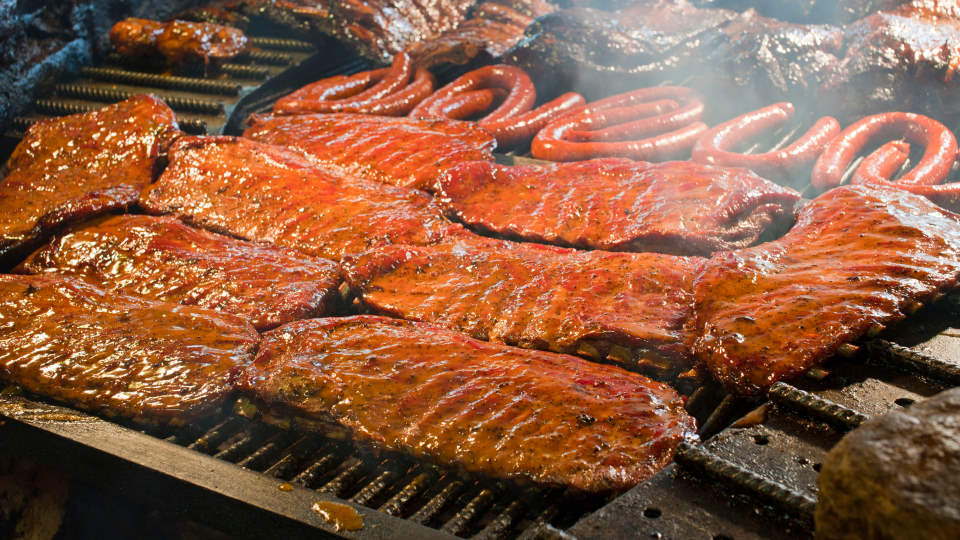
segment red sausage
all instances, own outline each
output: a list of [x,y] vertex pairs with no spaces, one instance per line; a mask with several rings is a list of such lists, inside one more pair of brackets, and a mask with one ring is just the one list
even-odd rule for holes
[[957,144],[953,135],[940,123],[928,117],[912,113],[891,112],[866,117],[851,125],[829,144],[817,161],[813,169],[812,182],[815,187],[823,189],[839,185],[845,170],[853,159],[865,146],[881,137],[901,137],[912,143],[922,145],[925,149],[924,155],[915,166],[897,182],[903,184],[938,184],[947,178],[957,154]]
[[507,92],[500,88],[486,88],[477,90],[472,90],[457,94],[453,94],[434,102],[430,108],[431,116],[463,120],[476,118],[481,116],[503,101],[507,96]]
[[639,160],[660,160],[683,156],[708,127],[699,121],[703,113],[703,104],[692,90],[682,87],[652,87],[612,96],[589,104],[547,125],[535,136],[531,146],[533,157],[557,161],[573,161],[605,156],[614,157],[627,157]]
[[395,57],[391,67],[366,71],[349,76],[336,76],[308,85],[277,101],[272,112],[276,114],[327,113],[342,112],[380,114],[404,114],[417,104],[411,100],[420,101],[432,91],[435,82],[432,76],[418,69],[414,74],[412,61],[407,53],[400,53]]
[[897,140],[886,143],[865,158],[855,171],[851,183],[855,184],[878,183],[886,183],[891,182],[891,178],[906,162],[909,157],[910,145],[906,142]]
[[509,148],[522,145],[529,141],[533,136],[549,122],[564,115],[585,104],[585,100],[581,94],[570,92],[542,105],[535,109],[519,115],[515,118],[497,121],[480,120],[479,125],[495,135],[500,148]]
[[550,138],[540,136],[550,129],[549,125],[535,136],[531,146],[531,152],[535,158],[556,161],[579,161],[602,157],[625,157],[641,161],[652,161],[679,158],[693,146],[698,138],[709,128],[701,122],[697,122],[685,127],[657,136],[635,141],[605,142],[581,142],[565,140],[561,137]]
[[410,80],[413,73],[413,62],[411,58],[407,53],[401,52],[395,56],[391,66],[376,84],[357,94],[352,97],[351,101],[359,102],[378,99],[395,92],[405,87]]
[[[568,93],[533,110],[536,99],[536,91],[528,75],[520,68],[504,65],[484,66],[465,74],[443,87],[415,107],[409,116],[420,118],[434,118],[438,117],[463,119],[483,115],[478,121],[479,125],[489,131],[496,137],[501,148],[519,146],[527,142],[540,128],[553,119],[559,117],[584,104],[583,98],[578,94]],[[501,100],[491,100],[501,89],[507,94]],[[496,101],[500,102],[490,111]]]
[[738,144],[780,126],[794,115],[794,106],[787,102],[781,102],[740,116],[716,126],[709,131],[698,141],[693,150],[692,159],[698,162],[749,168],[762,176],[773,178],[781,178],[804,167],[813,162],[830,141],[840,132],[840,126],[836,119],[829,117],[820,118],[811,128],[795,141],[784,148],[770,152],[755,154],[745,154],[729,151]]
[[435,85],[435,77],[425,69],[417,69],[413,81],[405,88],[372,102],[365,106],[361,112],[368,114],[388,116],[402,116],[408,114],[415,106],[432,93]]

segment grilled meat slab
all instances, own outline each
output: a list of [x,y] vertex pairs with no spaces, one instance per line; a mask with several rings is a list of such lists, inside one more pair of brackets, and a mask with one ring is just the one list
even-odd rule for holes
[[251,127],[244,132],[244,137],[266,143],[289,147],[303,153],[326,168],[333,168],[349,175],[375,179],[386,184],[432,190],[438,177],[454,165],[468,161],[493,159],[492,152],[496,145],[494,137],[473,123],[451,120],[424,120],[341,113],[286,116],[252,116]]
[[296,249],[305,254],[339,261],[344,255],[390,244],[427,245],[440,240],[446,233],[461,229],[444,219],[440,210],[426,193],[389,186],[359,178],[348,178],[328,169],[321,168],[294,151],[241,138],[221,136],[217,137],[185,137],[178,140],[170,149],[170,163],[157,182],[142,193],[141,205],[152,213],[167,213],[195,225],[248,240],[267,242]]
[[642,481],[669,463],[679,442],[695,438],[695,421],[685,413],[680,396],[667,386],[613,366],[597,364],[575,357],[521,349],[474,340],[460,333],[424,324],[380,317],[358,316],[293,322],[266,334],[255,362],[246,370],[245,387],[262,401],[297,418],[346,428],[355,438],[494,477],[522,479],[589,492],[622,491]]
[[574,250],[536,244],[524,244],[465,235],[428,247],[392,246],[366,253],[346,261],[349,282],[369,309],[406,319],[429,322],[460,331],[476,338],[520,346],[606,359],[661,377],[669,377],[690,368],[688,348],[692,338],[683,325],[692,315],[690,285],[703,259],[644,253],[634,254]]
[[743,394],[759,393],[777,381],[800,375],[835,353],[839,347],[877,328],[903,319],[907,313],[956,285],[960,276],[960,216],[939,208],[925,198],[889,187],[847,186],[824,193],[801,210],[797,224],[781,239],[743,250],[716,254],[705,266],[694,287],[697,336],[693,352],[732,391]]
[[721,250],[745,247],[752,244],[770,227],[780,228],[792,222],[794,207],[800,198],[798,193],[765,180],[745,169],[719,167],[686,162],[645,163],[622,159],[597,159],[590,161],[523,166],[507,166],[486,162],[472,162],[453,167],[439,181],[436,196],[444,210],[472,227],[513,238],[582,248],[629,251],[651,251],[687,255],[702,255]]
[[152,96],[140,95],[93,112],[43,120],[31,126],[6,163],[8,174],[0,183],[0,261],[7,260],[33,246],[58,226],[133,204],[142,188],[153,180],[157,167],[157,159],[178,131],[175,115],[162,101]]
[[524,6],[512,7],[496,1],[484,1],[474,7],[470,18],[455,28],[444,32],[428,40],[413,44],[407,51],[415,60],[418,67],[428,67],[446,63],[462,65],[469,63],[479,57],[484,56],[489,59],[498,59],[524,36],[525,29],[536,17],[552,11],[552,7],[539,2],[531,2]]
[[477,0],[434,0],[415,2],[408,0],[360,0],[334,1],[296,0],[242,0],[240,10],[256,16],[263,16],[275,23],[291,29],[308,38],[316,38],[317,34],[330,35],[345,43],[353,50],[374,61],[388,63],[393,56],[415,43],[427,40],[443,32],[458,27],[467,17],[468,12]]
[[149,301],[102,290],[73,277],[0,275],[0,379],[20,385],[25,389],[89,411],[146,421],[185,423],[219,407],[228,394],[240,370],[252,361],[259,336],[246,321],[233,315],[194,307]]
[[17,270],[26,273],[50,273],[80,277],[106,290],[161,301],[189,305],[229,312],[249,320],[258,330],[265,330],[293,320],[328,314],[336,304],[341,277],[339,266],[334,262],[305,256],[294,250],[248,242],[192,228],[172,218],[134,215],[112,217],[60,236],[30,256]]
[[226,60],[238,56],[246,50],[249,39],[238,29],[217,24],[193,22],[178,20],[163,22],[146,19],[128,18],[115,24],[110,31],[110,39],[118,53],[132,59],[160,57],[170,64],[177,64],[188,61]]

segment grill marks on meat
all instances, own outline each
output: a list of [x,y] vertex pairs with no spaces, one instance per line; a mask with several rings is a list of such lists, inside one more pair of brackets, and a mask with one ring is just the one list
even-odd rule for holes
[[471,122],[447,120],[417,120],[406,118],[390,118],[356,114],[316,114],[289,116],[252,116],[250,128],[245,131],[244,137],[265,143],[286,146],[304,153],[325,168],[334,168],[349,175],[375,179],[386,184],[432,190],[435,182],[445,171],[460,163],[478,160],[492,160],[496,141],[491,135]]
[[830,190],[802,209],[797,224],[781,239],[745,250],[716,254],[706,265],[694,288],[697,334],[693,351],[731,391],[746,394],[759,393],[778,380],[798,376],[835,353],[840,346],[880,327],[901,320],[910,312],[956,284],[960,275],[960,219],[923,198],[894,188],[851,186]]
[[0,377],[29,391],[48,396],[85,410],[144,421],[185,423],[219,407],[231,389],[238,372],[252,360],[259,337],[250,324],[233,315],[192,307],[154,302],[103,291],[77,279],[64,277],[0,275],[0,373]]
[[670,387],[612,366],[596,364],[575,357],[521,349],[477,341],[461,334],[423,324],[378,317],[362,316],[304,321],[288,324],[265,335],[258,356],[246,373],[246,387],[269,405],[310,421],[343,426],[359,439],[494,477],[523,479],[590,492],[622,491],[636,484],[668,464],[679,442],[696,438],[694,420],[685,413],[682,400]]
[[369,309],[410,320],[425,321],[463,332],[475,338],[614,361],[659,377],[669,377],[690,368],[688,352],[692,337],[683,326],[692,313],[691,281],[703,259],[645,253],[635,254],[578,251],[549,246],[494,240],[469,235],[424,247],[394,246],[372,251],[346,261],[349,282]]
[[341,277],[338,264],[326,260],[307,257],[293,250],[243,241],[192,228],[168,217],[126,215],[112,217],[54,239],[18,267],[19,271],[31,273],[51,273],[80,277],[106,290],[160,301],[190,305],[232,313],[248,320],[259,330],[265,330],[293,320],[329,314],[336,304]]
[[791,222],[799,194],[765,180],[744,169],[723,168],[686,162],[646,163],[620,159],[599,159],[590,161],[513,167],[484,162],[471,162],[453,168],[438,181],[437,200],[448,213],[472,227],[514,238],[591,249],[662,252],[686,255],[704,255],[714,251],[746,247],[756,242],[763,232],[772,227],[783,228]]
[[177,64],[187,61],[225,60],[236,57],[246,50],[249,40],[241,30],[217,24],[191,22],[178,20],[162,22],[145,19],[129,18],[115,24],[110,31],[110,39],[118,53],[132,59],[147,58],[160,56],[170,64]]
[[142,188],[153,180],[157,167],[157,158],[179,132],[174,113],[160,100],[152,96],[140,95],[93,112],[43,120],[31,126],[13,152],[6,166],[8,174],[0,183],[0,260],[8,259],[35,245],[52,230],[61,225],[133,204]]
[[339,261],[344,255],[392,244],[427,245],[438,241],[447,234],[462,229],[446,220],[428,195],[420,191],[397,188],[358,178],[348,178],[328,169],[320,168],[299,154],[284,148],[235,137],[182,137],[171,147],[169,164],[157,182],[143,192],[140,205],[153,213],[167,213],[195,225],[249,240],[272,243],[296,249],[305,254]]

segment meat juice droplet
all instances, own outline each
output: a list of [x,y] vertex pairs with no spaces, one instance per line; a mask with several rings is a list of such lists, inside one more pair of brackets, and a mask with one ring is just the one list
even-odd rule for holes
[[293,490],[293,486],[291,484],[287,483],[282,483],[278,485],[278,489],[282,491],[288,492]]
[[311,506],[312,510],[319,514],[322,518],[333,525],[337,531],[343,530],[350,531],[355,531],[363,528],[363,517],[353,508],[345,504],[325,501],[317,501]]

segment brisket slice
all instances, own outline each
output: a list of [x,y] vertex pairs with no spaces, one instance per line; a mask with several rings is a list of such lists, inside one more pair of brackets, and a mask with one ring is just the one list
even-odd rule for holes
[[880,327],[900,320],[924,302],[955,286],[960,278],[960,218],[924,198],[897,189],[850,186],[827,191],[802,209],[797,223],[783,238],[759,246],[715,255],[706,265],[694,288],[697,335],[694,352],[729,390],[744,394],[759,393],[778,380],[798,376],[835,353],[840,346]]
[[358,178],[348,178],[328,169],[321,168],[292,150],[235,137],[183,137],[171,148],[169,165],[156,183],[145,190],[140,204],[152,213],[169,213],[192,224],[252,241],[269,242],[298,250],[306,254],[338,261],[345,255],[391,244],[427,245],[438,241],[446,234],[461,229],[446,220],[427,194],[414,190],[397,188]]
[[251,126],[243,136],[260,142],[290,147],[303,153],[326,168],[334,168],[348,175],[374,179],[387,184],[433,190],[435,180],[448,169],[459,163],[476,160],[492,160],[496,142],[494,137],[473,123],[453,120],[424,120],[341,113],[286,116],[251,116]]
[[8,174],[0,183],[0,261],[9,260],[35,245],[58,226],[133,204],[142,188],[152,181],[157,170],[157,158],[179,132],[173,111],[156,97],[140,95],[93,112],[43,120],[31,126],[6,163]]
[[172,218],[134,215],[112,217],[55,238],[18,267],[19,271],[29,273],[51,273],[80,277],[103,289],[160,301],[191,305],[232,313],[248,320],[260,331],[294,320],[328,314],[336,304],[341,277],[339,266],[334,262],[305,256],[294,250],[239,240],[192,228]]
[[241,30],[217,24],[177,20],[166,22],[153,21],[148,19],[128,18],[115,24],[111,29],[109,34],[112,44],[118,53],[132,59],[162,57],[168,64],[177,64],[189,61],[201,61],[207,64],[210,60],[221,61],[236,57],[246,50],[249,40]]
[[516,243],[473,236],[464,236],[427,247],[393,246],[366,253],[346,261],[349,282],[368,309],[410,320],[424,321],[459,330],[475,338],[613,361],[658,377],[671,377],[690,368],[689,347],[692,337],[683,326],[692,313],[691,281],[703,260],[665,255],[578,251],[545,245]]
[[0,377],[29,391],[64,402],[80,409],[143,421],[185,423],[218,408],[232,388],[239,371],[252,360],[259,337],[250,325],[237,316],[199,308],[149,301],[105,291],[72,277],[0,275],[0,373]]
[[493,477],[520,479],[587,492],[622,491],[647,478],[669,463],[679,442],[695,439],[695,421],[684,412],[682,398],[668,386],[610,365],[595,364],[579,358],[476,341],[460,333],[424,324],[371,316],[296,321],[265,334],[257,359],[246,371],[245,387],[267,406],[267,415],[281,415],[346,429],[354,438]]
[[792,222],[794,208],[800,197],[795,191],[774,184],[745,169],[720,167],[686,162],[646,163],[616,158],[544,165],[508,166],[485,162],[464,163],[449,170],[438,182],[437,200],[448,213],[472,227],[512,238],[591,249],[627,251],[651,251],[687,255],[707,255],[714,251],[741,248],[753,244],[769,228],[783,229]]

